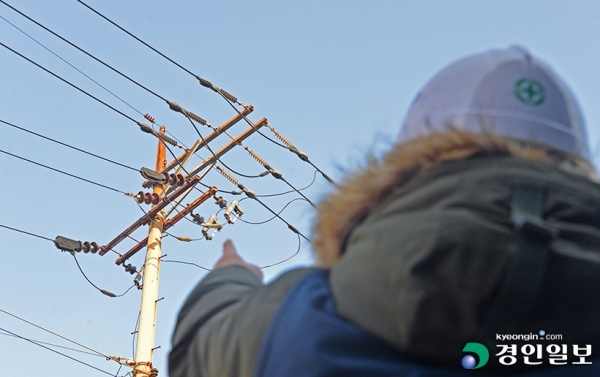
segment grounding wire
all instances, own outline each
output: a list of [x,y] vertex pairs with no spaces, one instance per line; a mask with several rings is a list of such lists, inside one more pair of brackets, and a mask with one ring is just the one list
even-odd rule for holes
[[136,171],[140,170],[132,167],[115,161],[95,154],[71,145],[62,142],[40,134],[27,129],[5,121],[0,119],[0,122],[10,126],[16,128],[34,135],[64,146],[78,151],[100,159],[128,169]]
[[77,179],[114,191],[129,196],[132,194],[98,183],[81,177],[75,175],[40,163],[11,153],[0,149],[0,153],[3,153],[11,156],[28,162],[45,168]]
[[113,374],[89,364],[75,358],[67,355],[45,346],[32,340],[28,339],[16,334],[2,328],[0,328],[0,330],[10,334],[14,336],[27,341],[48,350],[58,354],[84,365],[109,375],[114,376]]
[[12,23],[4,18],[5,17],[0,16],[0,18],[9,24],[29,38],[45,49],[84,76],[109,93],[126,105],[143,116],[144,114],[120,97],[101,84],[85,73],[63,58],[56,53],[52,50]]
[[133,83],[162,100],[167,101],[164,97],[161,96],[139,83],[129,77],[106,63],[63,37],[33,19],[10,5],[4,1],[0,0],[0,2],[7,6],[24,17],[31,21],[57,37],[85,54],[100,63],[128,80]]
[[18,338],[31,341],[50,346],[58,348],[66,349],[67,350],[81,353],[99,357],[104,357],[101,355],[99,355],[95,353],[84,351],[77,349],[63,346],[51,343],[41,341],[28,338],[24,338],[6,333],[0,333],[0,335],[1,335]]

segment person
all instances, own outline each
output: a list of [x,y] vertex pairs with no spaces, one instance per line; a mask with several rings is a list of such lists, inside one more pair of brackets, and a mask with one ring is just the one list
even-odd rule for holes
[[597,354],[600,341],[600,189],[591,159],[583,117],[573,96],[561,79],[544,63],[519,46],[477,54],[457,61],[436,74],[417,96],[409,110],[396,143],[385,156],[349,176],[319,204],[313,235],[317,266],[288,271],[269,284],[263,285],[261,270],[241,259],[231,241],[224,242],[222,258],[186,299],[178,317],[169,358],[169,376],[464,376],[469,375],[598,376],[600,365]]

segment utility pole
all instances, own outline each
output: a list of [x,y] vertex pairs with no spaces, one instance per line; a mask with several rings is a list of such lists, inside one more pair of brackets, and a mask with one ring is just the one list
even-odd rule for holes
[[[138,332],[135,356],[135,360],[134,377],[151,377],[155,335],[160,265],[161,247],[164,218],[162,210],[150,221],[149,230],[147,252],[143,269],[143,281]],[[159,139],[157,149],[155,171],[162,171],[166,165],[166,145]],[[162,184],[155,184],[153,190],[161,199],[164,195],[164,190]],[[160,126],[160,133],[165,135],[165,126]]]

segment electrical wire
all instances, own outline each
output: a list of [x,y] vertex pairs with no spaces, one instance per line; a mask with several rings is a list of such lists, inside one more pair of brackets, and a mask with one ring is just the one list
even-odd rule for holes
[[128,288],[124,293],[117,295],[114,296],[116,297],[122,297],[128,293],[134,286],[135,288],[135,284],[134,284]]
[[[289,257],[281,261],[271,264],[260,267],[258,268],[260,269],[264,269],[272,267],[283,263],[287,261],[288,261],[294,257],[300,252],[301,246],[301,239],[299,234],[297,234],[298,240],[298,248],[294,254],[293,254]],[[169,260],[161,259],[162,262],[173,263],[175,263],[187,265],[191,265],[209,272],[214,271],[210,269],[197,264],[196,263],[176,260]]]
[[291,259],[296,256],[300,252],[301,246],[301,241],[299,233],[298,236],[298,248],[296,252],[289,257],[281,261],[277,262],[276,263],[260,267],[258,268],[262,269],[269,268],[283,263],[290,260]]
[[10,316],[26,323],[44,331],[83,348],[96,354],[104,357],[107,359],[115,360],[112,357],[91,348],[70,339],[34,323],[16,315],[0,308],[0,312],[4,313]]
[[[300,191],[282,176],[282,174],[275,175],[275,171],[266,161],[259,157],[256,153],[252,151],[240,141],[238,145],[245,149],[251,156],[255,160],[265,168],[275,178],[281,180],[289,186],[294,191],[300,195],[308,202],[309,202],[314,209],[315,205]],[[258,175],[254,176],[250,176],[239,173],[234,170],[226,165],[212,150],[201,134],[191,118],[186,114],[184,114],[196,131],[203,142],[205,147],[208,149],[215,158],[218,161],[235,174],[248,178],[256,178],[264,176],[262,173]],[[223,132],[233,141],[236,140],[226,131]],[[216,129],[211,125],[206,125],[216,131]],[[254,131],[259,131],[254,126],[253,124]]]
[[[291,191],[286,191],[281,193],[269,194],[265,194],[255,195],[258,197],[273,197],[285,195],[287,194],[296,192],[296,190],[289,190]],[[310,187],[315,183],[317,171],[315,169],[311,183],[306,186],[302,188],[298,189],[298,191],[303,191],[309,188]]]
[[109,108],[126,118],[137,124],[136,120],[117,109],[112,106],[89,93],[56,74],[32,60],[21,54],[15,50],[0,42],[0,45],[5,48],[24,59],[45,71],[55,77],[69,85],[88,96]]
[[[261,132],[255,126],[233,103],[233,102],[223,91],[207,81],[203,79],[178,63],[130,32],[82,1],[82,0],[77,1],[107,21],[155,52],[175,65],[200,81],[201,85],[208,87],[222,96],[231,107],[259,134],[266,139],[279,146],[292,152],[300,157],[299,151],[294,149],[271,138]],[[301,156],[302,160],[310,164],[314,168],[328,181],[333,184],[335,184],[335,182],[312,162],[308,158],[305,154],[303,159]],[[209,86],[204,84],[211,84]],[[273,128],[270,129],[275,132]]]
[[54,242],[54,240],[49,238],[32,233],[14,228],[4,225],[0,224],[0,227],[25,234],[39,238],[53,242]]
[[[244,223],[252,225],[259,225],[267,223],[275,219],[277,217],[275,216],[274,216],[269,219],[264,221],[258,222],[253,222],[247,221],[243,219],[240,217],[237,218]],[[277,215],[280,215],[289,205],[295,201],[302,200],[306,200],[303,198],[295,198],[287,203],[278,213],[277,211]],[[240,204],[242,200],[249,199],[247,198],[243,198],[240,202]]]
[[58,144],[78,151],[83,153],[94,157],[111,163],[134,171],[140,171],[137,169],[132,167],[115,161],[95,154],[79,148],[57,140],[51,138],[16,125],[5,121],[0,119],[0,122],[15,128],[29,133],[39,137],[53,142]]
[[[24,339],[27,340],[54,347],[68,350],[81,353],[99,357],[103,357],[104,356],[100,355],[90,352],[80,350],[73,348],[63,346],[51,343],[41,341],[28,338]],[[0,335],[2,335],[10,337],[19,338],[18,336],[12,335],[8,333],[0,333]]]
[[60,56],[52,50],[12,23],[3,17],[1,15],[0,18],[9,24],[29,38],[45,49],[68,65],[93,82],[97,85],[129,107],[143,116],[144,114],[127,102],[105,87],[88,75]]
[[125,29],[120,26],[93,8],[82,1],[78,0],[79,4],[80,3],[98,15],[118,28],[149,48],[180,68],[193,76],[195,76],[193,73],[182,66],[159,51],[148,44]]
[[131,82],[162,100],[166,102],[166,99],[119,71],[114,68],[98,58],[61,36],[45,26],[15,8],[4,1],[0,0],[0,2],[13,10],[29,20],[52,34],[93,59],[125,78]]
[[23,337],[7,330],[2,328],[0,328],[0,330],[19,338],[27,341],[31,343],[58,354],[72,360],[89,367],[96,370],[104,373],[109,375],[110,376],[114,376],[113,374],[89,364],[77,359],[73,357],[57,351],[34,341]]
[[0,149],[0,153],[2,153],[28,162],[45,168],[54,171],[92,184],[101,187],[129,196],[131,196],[131,194],[99,183],[92,181],[64,171],[45,165],[40,163],[11,153]]
[[191,262],[187,262],[183,261],[173,260],[161,259],[161,262],[172,263],[176,263],[190,265],[197,267],[206,271],[212,271],[212,270],[207,268]]
[[95,285],[86,275],[82,269],[76,257],[76,253],[72,253],[72,257],[73,256],[79,270],[86,280],[95,288],[103,294],[111,298],[120,297],[127,293],[131,288],[131,287],[124,293],[119,296],[118,296],[111,292],[100,288]]

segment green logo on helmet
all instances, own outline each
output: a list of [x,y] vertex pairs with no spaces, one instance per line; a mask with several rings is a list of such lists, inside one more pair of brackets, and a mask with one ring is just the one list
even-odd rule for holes
[[539,106],[545,101],[546,97],[545,90],[542,84],[538,81],[534,79],[528,78],[522,78],[515,83],[514,89],[514,93],[517,99],[524,104],[532,106]]

